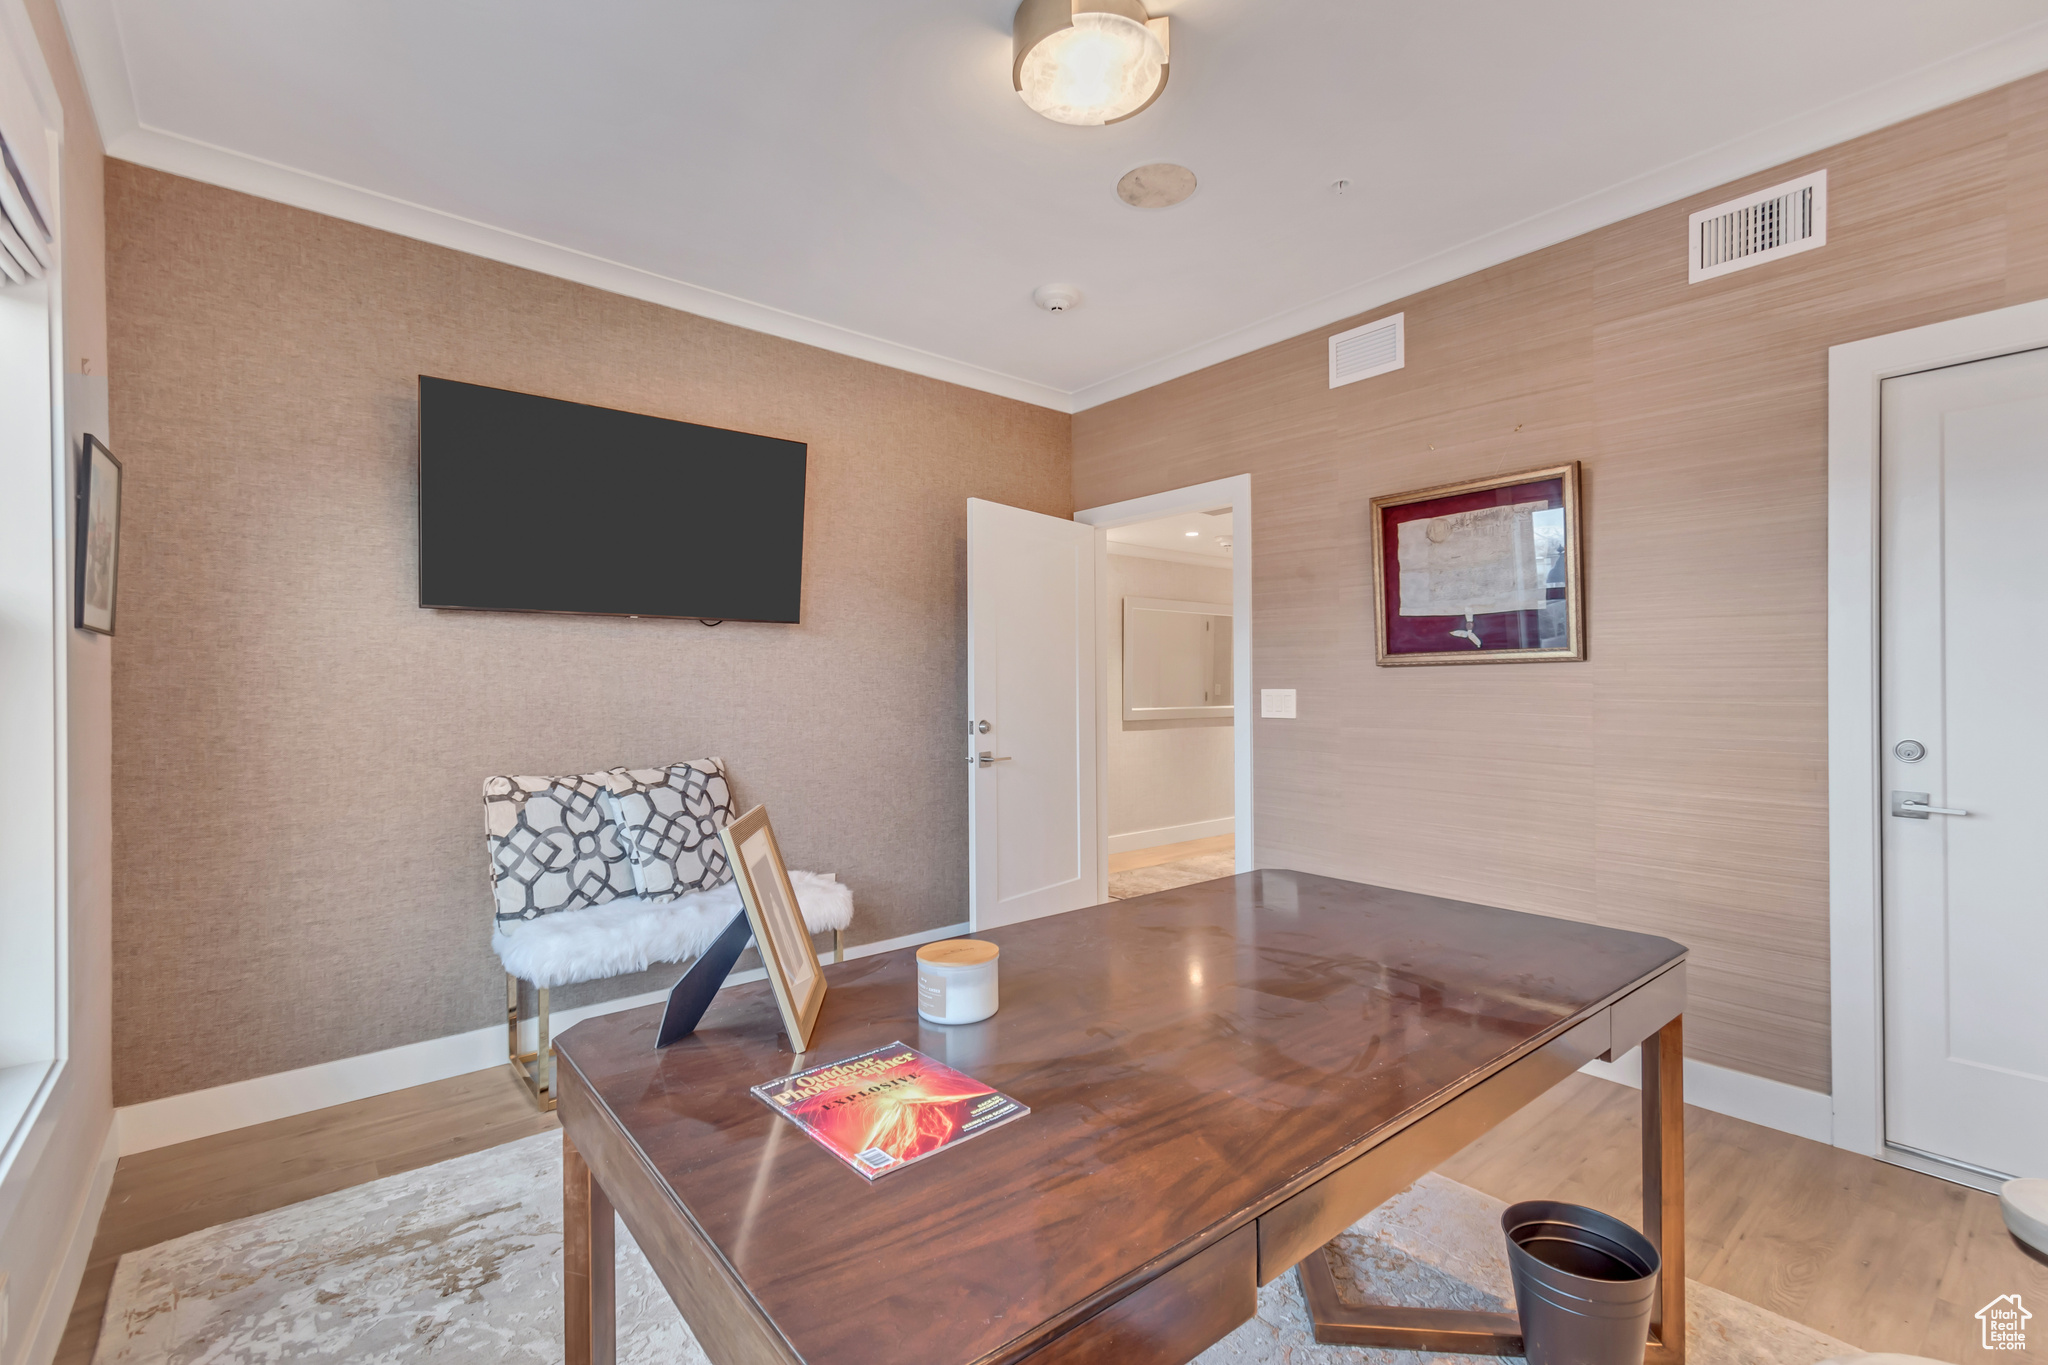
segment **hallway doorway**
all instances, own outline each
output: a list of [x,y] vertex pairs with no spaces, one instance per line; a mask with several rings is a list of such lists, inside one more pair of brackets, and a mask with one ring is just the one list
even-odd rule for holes
[[1256,867],[1252,840],[1251,777],[1251,643],[1249,476],[1238,476],[1076,513],[1075,520],[1098,528],[1098,798],[1104,899],[1122,899],[1231,875]]

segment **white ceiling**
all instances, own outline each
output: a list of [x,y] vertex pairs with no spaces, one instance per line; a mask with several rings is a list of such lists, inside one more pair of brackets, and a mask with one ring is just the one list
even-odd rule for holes
[[[1171,83],[1151,110],[1112,128],[1061,127],[1027,111],[1008,85],[1012,0],[581,0],[572,6],[528,0],[61,0],[111,152],[139,162],[1056,408],[1075,411],[2048,66],[2042,0],[1726,0],[1709,7],[1628,0],[1153,0],[1173,20]],[[1134,166],[1164,159],[1193,167],[1201,188],[1178,208],[1135,211],[1115,198],[1116,179]],[[1033,307],[1031,290],[1054,280],[1080,286],[1086,305],[1057,316]]]
[[1110,529],[1106,532],[1113,553],[1135,547],[1166,552],[1177,558],[1192,556],[1228,565],[1232,558],[1232,549],[1221,542],[1233,539],[1234,514],[1232,509],[1224,508],[1218,516],[1200,512],[1182,514]]

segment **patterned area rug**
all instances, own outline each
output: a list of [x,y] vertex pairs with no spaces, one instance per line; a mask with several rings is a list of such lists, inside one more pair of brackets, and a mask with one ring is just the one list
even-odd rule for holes
[[[196,1365],[200,1362],[562,1361],[559,1135],[543,1135],[182,1237],[121,1258],[110,1295],[94,1365]],[[1354,1226],[1340,1241],[1333,1265],[1345,1293],[1390,1302],[1503,1310],[1511,1299],[1499,1227],[1500,1201],[1432,1174]],[[1811,1365],[1852,1348],[1745,1301],[1690,1283],[1691,1360],[1697,1365]],[[1318,1345],[1313,1341],[1294,1274],[1261,1290],[1257,1316],[1201,1356],[1198,1365],[1405,1365],[1492,1360]],[[618,1357],[626,1365],[708,1365],[705,1356],[622,1224],[618,1231]]]
[[1149,867],[1111,873],[1108,882],[1111,899],[1125,899],[1235,875],[1235,861],[1233,852],[1221,852],[1193,856]]
[[[560,1134],[548,1133],[194,1233],[120,1258],[111,1289],[93,1365],[192,1365],[231,1362],[524,1362],[558,1365],[563,1359]],[[618,1359],[622,1365],[710,1365],[623,1224],[618,1227]]]

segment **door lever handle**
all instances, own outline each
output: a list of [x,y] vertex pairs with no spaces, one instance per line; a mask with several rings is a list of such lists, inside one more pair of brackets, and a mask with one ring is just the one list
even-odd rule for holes
[[1921,792],[1893,791],[1890,812],[1893,817],[1925,820],[1932,815],[1955,816],[1966,816],[1970,814],[1969,810],[1931,805],[1929,793]]
[[998,762],[1013,761],[1011,756],[994,756],[991,751],[982,751],[977,755],[971,755],[968,761],[984,768]]

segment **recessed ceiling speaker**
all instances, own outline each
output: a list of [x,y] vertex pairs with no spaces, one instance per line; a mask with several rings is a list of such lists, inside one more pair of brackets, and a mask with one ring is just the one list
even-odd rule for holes
[[1139,0],[1022,0],[1013,17],[1013,86],[1028,107],[1050,120],[1071,125],[1097,126],[1126,120],[1147,108],[1164,88],[1169,71],[1168,19],[1150,17]]
[[1120,199],[1130,206],[1143,209],[1158,209],[1178,205],[1193,194],[1198,184],[1195,174],[1186,167],[1171,163],[1153,163],[1130,170],[1117,183],[1117,193]]
[[1046,284],[1033,291],[1032,299],[1042,309],[1055,313],[1074,310],[1082,304],[1082,295],[1076,287],[1064,284]]

